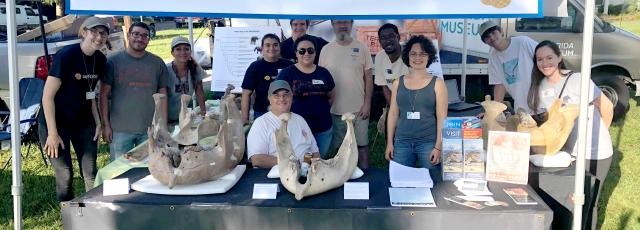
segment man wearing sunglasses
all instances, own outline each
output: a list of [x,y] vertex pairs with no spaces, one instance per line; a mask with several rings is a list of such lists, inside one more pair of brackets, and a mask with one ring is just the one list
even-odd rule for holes
[[353,113],[357,116],[354,122],[356,141],[359,153],[358,166],[362,169],[368,168],[368,159],[369,155],[368,144],[368,129],[369,117],[371,106],[371,98],[373,91],[372,66],[373,67],[371,54],[367,46],[351,37],[353,24],[353,20],[331,20],[333,30],[336,35],[336,39],[325,46],[320,54],[319,65],[329,70],[335,82],[335,99],[332,104],[331,110],[333,122],[333,134],[332,147],[337,148],[344,139],[346,132],[346,123],[341,119],[341,115],[345,113]]
[[[319,54],[322,49],[328,42],[322,38],[306,34],[310,24],[310,20],[290,20],[290,24],[292,31],[292,35],[281,43],[281,54],[282,58],[290,60],[295,62],[296,58],[294,43],[296,40],[304,35],[310,36],[314,44],[314,46],[317,52],[315,52]],[[318,54],[314,61],[314,64],[318,65]]]
[[[101,80],[100,102],[101,114],[103,122],[103,139],[110,143],[110,159],[113,160],[145,141],[147,137],[146,132],[152,120],[154,111],[154,102],[152,95],[156,93],[167,94],[168,72],[164,61],[159,57],[146,51],[149,40],[149,26],[142,22],[136,22],[130,27],[128,32],[129,36],[127,49],[117,53],[108,58],[106,77]],[[167,118],[167,101],[165,100],[163,109]]]

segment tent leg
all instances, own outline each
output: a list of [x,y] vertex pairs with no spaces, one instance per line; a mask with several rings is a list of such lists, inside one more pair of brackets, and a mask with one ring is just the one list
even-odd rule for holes
[[43,162],[46,168],[47,167],[49,166],[47,160],[47,158],[44,153],[41,145],[39,144],[37,144],[39,150],[41,154],[42,160],[43,158]]

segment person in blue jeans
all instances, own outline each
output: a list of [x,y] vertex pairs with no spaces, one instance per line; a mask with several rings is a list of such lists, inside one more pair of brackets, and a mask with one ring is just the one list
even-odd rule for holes
[[278,79],[287,81],[292,87],[293,95],[292,111],[297,114],[301,115],[309,125],[318,145],[321,157],[325,159],[332,141],[333,126],[332,117],[330,111],[333,98],[335,84],[329,71],[323,67],[313,64],[318,51],[315,48],[313,37],[307,35],[303,35],[295,41],[294,45],[297,59],[297,63],[282,70],[278,76]]
[[[421,167],[430,169],[436,169],[435,165],[439,164],[442,146],[442,129],[447,113],[448,100],[446,87],[443,80],[435,78],[425,70],[435,59],[436,49],[428,39],[423,36],[413,36],[404,47],[402,54],[402,61],[410,67],[409,74],[402,76],[397,80],[393,82],[390,104],[387,121],[388,132],[385,158],[410,167]],[[431,175],[440,175],[435,172]]]

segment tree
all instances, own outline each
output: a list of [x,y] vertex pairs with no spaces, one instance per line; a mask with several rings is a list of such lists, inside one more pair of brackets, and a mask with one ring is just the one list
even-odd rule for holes
[[55,5],[56,9],[56,17],[59,18],[64,16],[65,2],[65,0],[42,0],[44,4],[51,5]]

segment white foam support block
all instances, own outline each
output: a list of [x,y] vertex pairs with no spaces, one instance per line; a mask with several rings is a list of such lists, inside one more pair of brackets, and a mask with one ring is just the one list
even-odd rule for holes
[[194,185],[178,185],[170,189],[165,185],[161,183],[150,175],[132,184],[132,189],[142,192],[147,193],[167,195],[193,195],[216,194],[225,193],[229,190],[239,181],[246,169],[246,165],[237,165],[234,169],[226,175],[216,180]]

